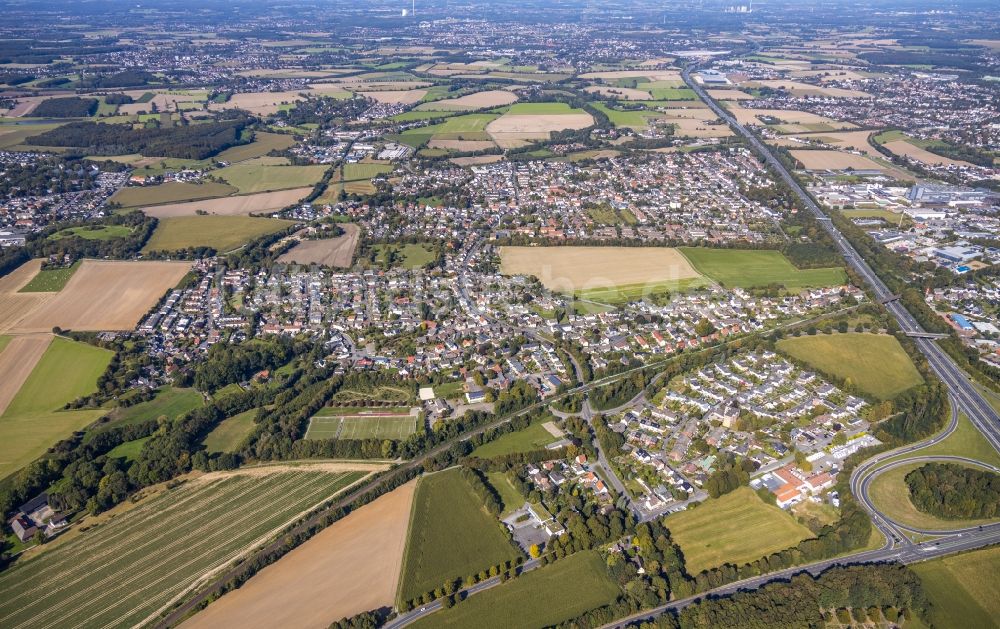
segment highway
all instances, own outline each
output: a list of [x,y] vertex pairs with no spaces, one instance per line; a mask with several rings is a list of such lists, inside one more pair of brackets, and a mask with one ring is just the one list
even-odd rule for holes
[[[886,307],[896,320],[903,331],[909,333],[919,333],[926,332],[898,300],[892,300],[894,296],[874,271],[835,226],[829,217],[812,199],[793,176],[762,141],[726,110],[719,106],[690,75],[692,67],[688,66],[682,72],[683,79],[714,112],[752,145],[796,195],[806,209],[814,214],[823,227],[830,235],[846,261],[870,286],[874,295],[878,300],[887,302]],[[948,387],[957,404],[996,449],[1000,450],[1000,416],[982,396],[966,375],[933,340],[917,338],[915,342],[927,359],[933,371]]]

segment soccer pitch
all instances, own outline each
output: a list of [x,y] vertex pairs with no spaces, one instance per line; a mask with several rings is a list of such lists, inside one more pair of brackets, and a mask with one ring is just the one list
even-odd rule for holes
[[306,439],[344,439],[348,440],[367,439],[379,439],[402,440],[413,434],[417,431],[418,418],[410,415],[375,416],[371,415],[361,416],[325,416],[317,415],[312,418],[306,434]]

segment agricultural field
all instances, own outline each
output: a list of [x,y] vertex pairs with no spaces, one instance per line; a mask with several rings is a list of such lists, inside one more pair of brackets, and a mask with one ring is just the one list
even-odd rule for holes
[[[13,346],[27,351],[23,356],[12,354],[10,345],[0,356],[0,362],[5,362],[4,358],[18,358],[33,366],[14,393],[13,388],[17,380],[4,381],[0,391],[9,401],[0,419],[0,478],[4,477],[27,464],[42,454],[57,441],[90,424],[103,413],[99,410],[61,410],[65,404],[95,391],[98,379],[107,367],[113,355],[111,351],[61,338],[54,338],[47,344],[37,337],[25,345]],[[13,373],[11,378],[24,376]]]
[[503,115],[489,123],[485,129],[489,136],[503,146],[505,142],[520,141],[549,138],[552,132],[570,129],[582,129],[593,125],[593,118],[583,110],[575,109],[564,103],[554,102],[552,103],[518,103],[511,105]]
[[408,408],[402,407],[364,410],[356,412],[334,407],[329,407],[320,410],[311,418],[305,439],[342,439],[346,440],[371,439],[403,440],[418,431],[419,418]]
[[507,454],[540,450],[558,440],[542,425],[550,419],[535,421],[523,430],[508,433],[492,441],[483,444],[472,452],[471,456],[487,459]]
[[212,173],[238,189],[240,194],[251,194],[315,186],[329,168],[323,165],[299,166],[278,165],[269,162],[277,158],[257,158],[242,163],[226,167]]
[[38,273],[43,259],[37,258],[28,261],[6,275],[0,278],[0,332],[5,332],[10,330],[30,312],[53,297],[54,293],[20,292]]
[[330,473],[275,467],[273,473],[236,473],[208,475],[161,494],[117,518],[0,574],[0,623],[9,626],[53,624],[79,626],[138,625],[152,620],[172,599],[204,575],[237,559],[253,546],[272,537],[289,521],[365,476],[360,472]]
[[462,578],[488,567],[516,557],[520,554],[511,544],[498,521],[485,511],[479,499],[462,478],[457,468],[423,476],[418,482],[411,515],[406,549],[397,601],[410,600],[442,585],[446,579]]
[[111,197],[110,202],[118,203],[124,208],[131,208],[187,201],[191,201],[224,197],[237,192],[237,188],[233,186],[214,182],[193,183],[179,182],[170,182],[161,184],[146,186],[131,186],[120,189]]
[[777,349],[824,372],[849,380],[863,391],[880,399],[890,399],[902,392],[923,382],[923,378],[896,338],[889,335],[862,333],[838,333],[784,338],[777,343]]
[[739,565],[793,546],[801,541],[812,537],[811,532],[774,504],[765,504],[749,487],[745,486],[718,498],[709,500],[690,510],[668,516],[664,521],[673,539],[683,551],[687,571],[692,574],[727,563]]
[[658,247],[568,247],[502,247],[500,251],[501,259],[501,273],[508,275],[532,275],[538,278],[544,286],[552,290],[598,300],[602,298],[610,300],[637,299],[645,294],[682,289],[695,283],[701,276],[677,249]]
[[490,90],[465,95],[455,98],[426,102],[417,107],[418,112],[432,111],[441,112],[474,110],[489,107],[496,107],[508,105],[517,102],[517,95],[512,92],[504,90]]
[[843,285],[847,280],[846,274],[843,268],[796,269],[781,252],[770,250],[752,250],[718,249],[695,247],[683,247],[679,249],[694,268],[701,273],[727,288],[739,287],[744,288],[759,287],[775,284],[783,285],[788,291],[795,292],[808,288]]
[[69,267],[46,269],[40,269],[33,279],[19,290],[21,292],[51,292],[53,293],[61,291],[81,265],[78,261]]
[[96,225],[92,226],[73,227],[65,229],[48,236],[50,240],[57,240],[70,237],[79,237],[88,240],[110,240],[125,237],[132,233],[132,228],[122,225]]
[[912,219],[902,212],[893,212],[888,210],[878,209],[846,209],[839,212],[848,218],[878,218],[894,225],[905,225],[912,223]]
[[914,159],[928,165],[939,166],[954,166],[967,167],[972,165],[967,162],[953,159],[938,155],[922,147],[918,146],[911,141],[903,140],[896,140],[883,143],[883,146],[894,154]]
[[207,451],[211,453],[220,452],[234,452],[240,444],[253,430],[257,409],[251,409],[224,420],[206,436],[203,442]]
[[55,296],[32,309],[17,323],[15,330],[25,332],[47,332],[57,327],[74,330],[131,330],[166,291],[175,286],[190,268],[190,263],[161,261],[126,261],[84,260],[75,274]]
[[280,256],[277,262],[300,264],[317,264],[340,268],[350,268],[361,231],[356,224],[347,223],[341,225],[345,233],[338,237],[318,240],[302,240],[290,250]]
[[481,141],[491,139],[486,132],[487,126],[497,118],[496,114],[484,114],[467,114],[450,117],[438,124],[405,130],[400,137],[401,141],[416,147],[422,146],[432,139],[453,140],[474,140]]
[[885,170],[886,167],[864,156],[833,150],[791,150],[789,152],[795,160],[801,163],[806,170]]
[[35,335],[2,336],[4,348],[0,353],[0,417],[1,417],[36,365],[50,344],[53,337],[49,334],[33,334]]
[[934,626],[943,629],[964,629],[972,627],[987,627],[996,626],[996,619],[1000,618],[1000,547],[995,546],[988,548],[914,564],[912,568],[920,578],[930,604],[930,619]]
[[245,161],[265,156],[272,151],[283,151],[295,144],[294,138],[289,135],[261,132],[257,132],[252,143],[231,147],[219,153],[214,159],[216,161],[234,163]]
[[291,221],[259,217],[237,216],[196,216],[163,217],[145,246],[143,251],[171,251],[200,246],[211,247],[220,252],[231,251],[262,235],[270,234],[295,224]]
[[609,578],[605,564],[597,552],[585,551],[577,553],[478,594],[449,609],[441,610],[418,621],[412,625],[416,629],[459,627],[475,627],[479,629],[504,629],[508,627],[541,627],[556,626],[589,610],[612,603],[622,593],[617,585]]
[[[901,524],[928,530],[946,530],[986,524],[996,522],[998,519],[945,519],[919,510],[910,499],[910,492],[904,477],[910,472],[927,464],[923,462],[914,462],[885,471],[872,481],[870,487],[870,494],[872,501],[880,511]],[[979,466],[966,465],[960,462],[953,462],[959,466],[982,470]]]
[[269,629],[273,627],[324,627],[339,619],[394,604],[406,539],[407,527],[416,481],[412,481],[364,506],[326,528],[276,563],[264,569],[240,588],[227,594],[184,623],[184,629],[214,629],[218,627],[239,627],[243,629]]
[[142,208],[146,215],[162,219],[166,218],[195,216],[200,212],[222,216],[245,216],[252,213],[265,213],[277,211],[296,203],[311,193],[314,188],[310,186],[276,191],[253,194],[230,196],[198,201],[165,204]]

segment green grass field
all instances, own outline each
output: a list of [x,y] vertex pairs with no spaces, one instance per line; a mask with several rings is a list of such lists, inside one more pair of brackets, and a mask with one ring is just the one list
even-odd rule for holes
[[2,352],[9,344],[13,338],[12,336],[8,335],[0,335],[0,352]]
[[416,243],[409,243],[400,245],[374,245],[372,248],[377,252],[376,263],[381,264],[384,262],[386,253],[391,249],[395,249],[398,253],[398,258],[393,266],[411,269],[421,268],[429,264],[435,260],[435,256],[434,251],[424,245]]
[[[973,425],[966,415],[960,414],[956,430],[941,442],[920,450],[921,456],[940,455],[951,455],[968,457],[1000,467],[1000,455]],[[893,462],[907,455],[886,459],[885,463]]]
[[509,543],[500,523],[486,512],[479,499],[461,477],[457,468],[425,476],[420,479],[415,493],[401,578],[397,597],[399,601],[406,601],[441,586],[446,579],[463,578],[489,567],[518,556],[518,551]]
[[1000,546],[992,547],[915,564],[911,567],[919,576],[928,599],[931,604],[930,619],[934,627],[941,629],[969,629],[975,627],[996,627],[1000,612]]
[[79,261],[69,267],[44,270],[40,270],[29,282],[18,291],[23,293],[32,292],[57,292],[61,290],[80,266]]
[[439,611],[420,620],[412,626],[416,629],[427,629],[441,627],[475,627],[479,629],[505,629],[509,627],[543,627],[554,626],[576,617],[589,610],[611,603],[620,593],[618,586],[609,578],[603,561],[597,552],[586,551],[577,553],[471,597],[450,609]]
[[523,506],[526,501],[526,497],[521,494],[511,483],[504,472],[489,472],[486,474],[489,483],[496,491],[499,495],[503,504],[503,511],[500,517],[505,517]]
[[812,537],[810,531],[777,506],[765,504],[751,488],[745,486],[716,499],[710,499],[694,509],[667,516],[664,522],[684,554],[687,571],[692,574],[727,563],[739,565],[795,545],[802,540]]
[[459,140],[490,140],[489,136],[485,131],[487,125],[499,116],[496,114],[467,114],[450,117],[438,124],[404,130],[400,137],[412,146],[421,146],[432,138]]
[[362,180],[369,180],[379,175],[392,172],[393,168],[393,164],[371,163],[361,163],[344,164],[343,169],[343,181],[348,182]]
[[89,240],[110,240],[127,236],[132,232],[132,228],[122,225],[97,225],[93,226],[84,226],[65,229],[57,232],[49,236],[49,240],[56,240],[76,236]]
[[[891,469],[881,474],[871,482],[870,491],[871,498],[880,511],[899,523],[917,528],[932,530],[945,530],[989,523],[997,520],[985,519],[945,519],[921,511],[911,502],[909,489],[905,482],[905,475],[926,463],[916,462]],[[977,466],[967,466],[956,462],[957,465],[979,470],[984,469]]]
[[777,343],[777,349],[822,371],[847,379],[866,392],[881,399],[889,399],[906,390],[923,382],[923,378],[895,336],[866,333],[838,333],[784,338]]
[[640,83],[637,85],[637,89],[648,91],[655,100],[670,101],[690,101],[697,100],[697,95],[689,88],[681,86],[675,81],[656,81]]
[[240,444],[253,430],[257,409],[252,409],[224,420],[206,436],[203,443],[209,453],[221,452],[234,452]]
[[294,138],[288,135],[262,132],[257,132],[254,137],[254,141],[249,144],[231,147],[218,154],[213,160],[234,163],[244,161],[264,156],[274,150],[282,151],[294,145]]
[[433,388],[436,396],[445,399],[459,398],[462,397],[464,389],[464,382],[461,380],[434,386]]
[[602,103],[594,103],[594,107],[608,116],[611,123],[617,127],[625,127],[641,129],[649,126],[649,120],[662,117],[660,113],[646,110],[624,111],[612,108]]
[[703,277],[696,277],[652,283],[631,284],[609,287],[601,287],[575,291],[574,296],[580,299],[612,304],[627,303],[660,294],[682,292],[709,285],[709,281]]
[[697,270],[727,288],[749,288],[766,286],[770,284],[782,284],[788,291],[797,292],[807,288],[834,286],[846,283],[846,274],[843,268],[826,268],[801,270],[794,267],[782,253],[774,250],[755,250],[717,249],[698,247],[683,247],[678,248]]
[[57,337],[51,343],[0,419],[0,479],[22,467],[42,454],[57,441],[90,424],[103,413],[99,410],[61,410],[65,404],[95,391],[98,378],[105,370],[113,355],[111,351]]
[[169,182],[163,184],[122,188],[111,197],[110,201],[118,203],[125,208],[129,208],[161,204],[209,199],[227,196],[238,191],[234,186],[212,182],[206,182],[198,184],[182,182]]
[[586,113],[584,110],[570,107],[568,104],[561,102],[549,102],[545,103],[526,102],[522,103],[516,103],[506,107],[507,113],[514,115],[548,115],[581,114]]
[[416,432],[418,428],[418,418],[409,415],[401,416],[345,416],[325,414],[336,409],[325,409],[311,419],[305,439],[330,439],[335,438],[348,440],[365,439],[379,439],[402,440]]
[[903,227],[913,222],[905,214],[892,212],[880,209],[847,209],[839,211],[847,218],[879,218],[893,225],[900,225],[901,220]]
[[151,437],[145,437],[136,440],[125,442],[109,451],[107,455],[110,458],[124,458],[130,461],[135,460],[141,451],[144,444]]
[[220,252],[227,252],[235,249],[260,236],[278,231],[295,223],[291,221],[259,217],[210,215],[204,216],[195,216],[173,217],[160,219],[156,229],[144,247],[143,251],[176,250],[201,246],[211,247]]
[[116,409],[109,413],[109,421],[91,432],[95,432],[109,428],[137,424],[163,416],[172,421],[184,414],[203,405],[202,395],[193,388],[178,388],[170,386],[165,386],[158,389],[155,397],[151,400],[130,406]]
[[72,539],[0,574],[0,624],[7,626],[52,624],[83,627],[137,625],[206,573],[233,559],[255,542],[362,477],[362,473],[331,474],[296,470],[261,476],[235,476],[211,482],[192,482],[164,493],[84,535]]
[[549,444],[558,440],[541,425],[552,418],[544,420],[535,421],[526,428],[522,430],[506,434],[495,440],[485,443],[474,450],[470,455],[482,458],[490,458],[511,453],[532,451],[542,449]]
[[257,159],[226,167],[212,173],[237,188],[241,194],[247,194],[302,187],[313,186],[321,179],[329,167],[322,165],[300,166],[272,165],[266,162],[272,158],[257,158]]

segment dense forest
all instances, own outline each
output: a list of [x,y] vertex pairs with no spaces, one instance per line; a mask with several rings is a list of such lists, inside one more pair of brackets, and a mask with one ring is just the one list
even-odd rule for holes
[[908,473],[905,478],[913,504],[920,510],[942,518],[955,519],[981,519],[994,518],[1000,515],[1000,475],[989,471],[965,467],[950,463],[928,463]]
[[63,118],[88,117],[93,115],[97,111],[99,104],[98,100],[91,98],[65,97],[47,99],[38,104],[27,116],[32,117]]
[[134,129],[129,125],[77,122],[68,124],[26,139],[27,143],[42,146],[79,147],[88,153],[107,155],[138,153],[149,155],[190,159],[206,159],[225,149],[242,143],[242,132],[250,122],[249,118],[240,117],[226,120],[170,127]]

